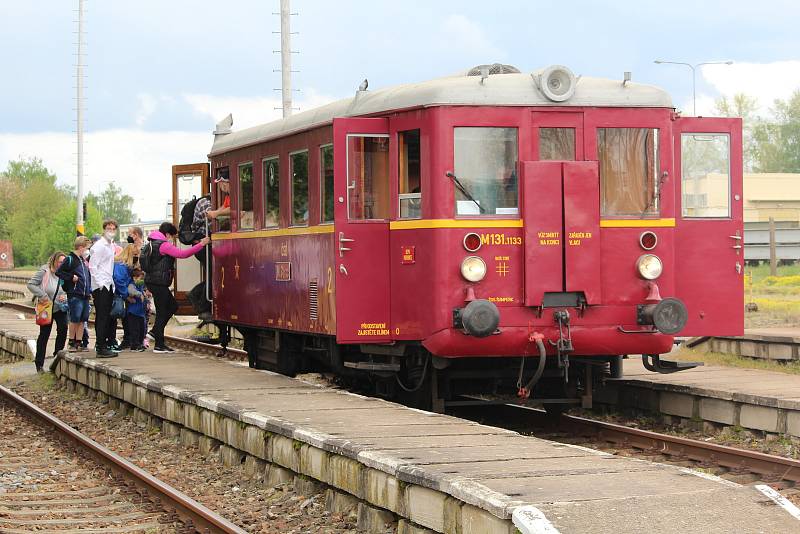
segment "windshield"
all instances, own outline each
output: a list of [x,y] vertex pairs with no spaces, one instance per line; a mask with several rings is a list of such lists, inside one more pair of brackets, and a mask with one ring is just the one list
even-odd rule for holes
[[456,188],[456,215],[518,215],[518,191],[516,170],[517,156],[517,128],[476,127],[456,127],[454,131],[454,172],[463,186],[467,194]]

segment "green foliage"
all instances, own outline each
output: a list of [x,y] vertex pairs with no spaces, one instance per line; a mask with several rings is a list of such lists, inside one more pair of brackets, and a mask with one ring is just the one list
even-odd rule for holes
[[[72,187],[56,186],[56,176],[47,169],[39,158],[31,158],[9,162],[7,169],[0,174],[0,238],[12,240],[16,265],[42,265],[54,250],[70,251],[75,235],[76,203]],[[90,200],[87,207],[88,215],[85,228],[88,234],[99,232],[102,216]]]
[[132,210],[133,198],[125,193],[113,183],[109,183],[107,187],[97,196],[91,193],[86,196],[87,200],[95,204],[98,208],[104,218],[116,219],[119,224],[127,224],[135,221],[135,216]]
[[755,162],[754,169],[758,172],[769,172],[800,173],[800,90],[796,90],[787,101],[776,100],[772,109],[774,119],[769,122],[764,121],[756,125],[753,130],[755,150]]
[[742,118],[743,138],[743,164],[745,172],[751,172],[753,168],[756,154],[756,146],[753,132],[756,125],[760,124],[761,120],[756,114],[758,103],[756,98],[740,93],[736,93],[730,101],[726,96],[716,100],[715,105],[717,114],[722,117],[738,117]]

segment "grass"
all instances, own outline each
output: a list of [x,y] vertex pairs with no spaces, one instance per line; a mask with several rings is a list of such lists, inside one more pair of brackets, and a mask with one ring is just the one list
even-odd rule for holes
[[732,367],[770,371],[800,375],[800,361],[790,361],[786,363],[770,360],[741,357],[736,355],[711,352],[705,352],[698,349],[693,349],[684,346],[669,355],[669,359],[674,359],[684,361],[701,361],[707,365]]
[[745,328],[751,328],[777,326],[800,326],[800,264],[779,266],[777,276],[770,275],[769,265],[763,264],[755,267],[747,267],[745,275],[745,301],[749,304],[754,303],[757,307],[757,311],[747,311],[745,318]]

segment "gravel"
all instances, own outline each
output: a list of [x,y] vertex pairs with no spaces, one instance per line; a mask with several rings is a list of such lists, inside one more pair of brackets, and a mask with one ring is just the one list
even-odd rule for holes
[[197,449],[187,449],[175,439],[166,437],[155,427],[150,427],[129,417],[122,417],[108,406],[92,399],[71,394],[57,384],[47,385],[48,379],[33,379],[14,387],[16,392],[112,450],[250,532],[291,534],[310,533],[336,534],[356,532],[356,514],[333,514],[326,511],[324,494],[301,494],[290,484],[267,486],[261,476],[249,478],[242,467],[222,465],[215,453],[204,457]]

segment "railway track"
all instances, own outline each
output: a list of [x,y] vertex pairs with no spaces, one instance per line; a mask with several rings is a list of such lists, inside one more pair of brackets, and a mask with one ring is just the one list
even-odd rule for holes
[[202,532],[243,533],[240,528],[111,451],[95,442],[5,387],[0,386],[0,496],[0,532],[11,534],[34,532],[72,533],[95,532],[113,533],[158,532]]

